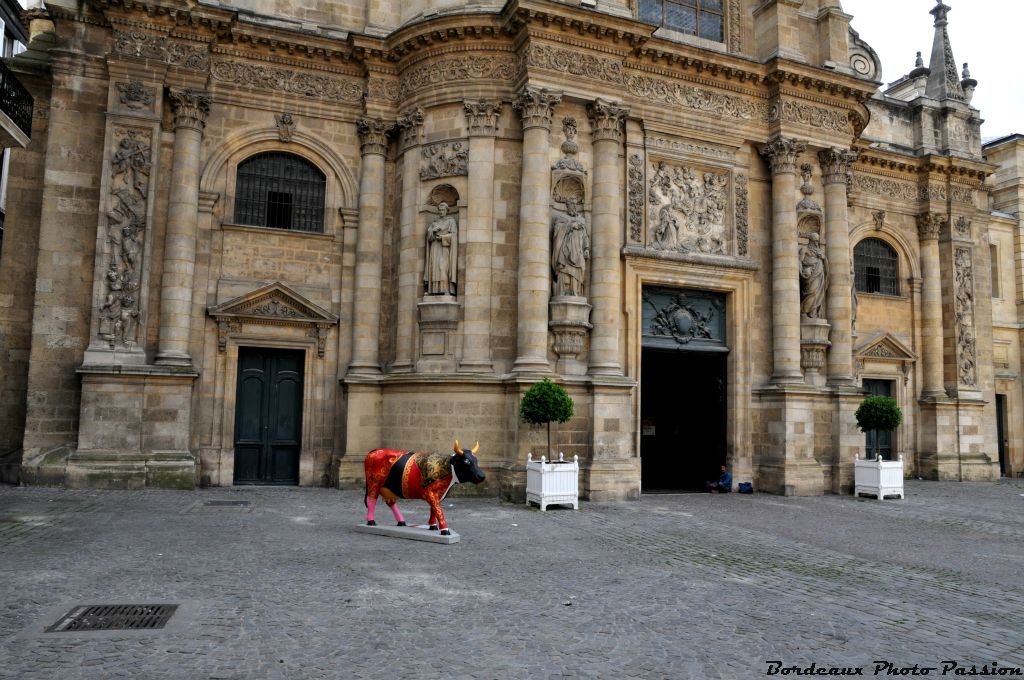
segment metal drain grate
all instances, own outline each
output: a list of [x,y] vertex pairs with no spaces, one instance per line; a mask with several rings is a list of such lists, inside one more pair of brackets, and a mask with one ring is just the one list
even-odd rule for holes
[[170,604],[119,604],[117,605],[95,605],[75,607],[57,622],[46,629],[46,632],[129,630],[154,630],[163,628],[180,605]]
[[209,500],[204,503],[205,506],[223,507],[247,507],[250,505],[250,501],[240,500],[237,501],[233,500]]

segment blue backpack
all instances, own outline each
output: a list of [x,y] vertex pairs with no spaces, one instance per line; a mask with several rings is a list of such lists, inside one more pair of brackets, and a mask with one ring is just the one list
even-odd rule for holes
[[738,486],[738,493],[745,494],[753,494],[752,482],[741,482]]

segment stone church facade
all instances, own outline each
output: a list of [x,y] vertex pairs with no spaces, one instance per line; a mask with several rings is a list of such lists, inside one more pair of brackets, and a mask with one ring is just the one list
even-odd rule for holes
[[891,394],[905,411],[905,423],[881,446],[913,475],[936,479],[987,479],[1024,470],[1020,300],[1024,295],[1020,138],[1001,140],[983,155],[980,112],[970,104],[976,82],[954,62],[941,2],[932,10],[936,44],[911,73],[880,91],[881,64],[836,0],[479,0],[329,1],[53,0],[27,14],[31,44],[11,65],[36,98],[34,133],[29,148],[13,152],[0,281],[0,451],[5,481],[87,487],[361,483],[363,456],[377,446],[441,450],[477,440],[491,493],[522,494],[527,452],[544,453],[545,434],[517,417],[521,394],[544,376],[564,385],[575,400],[575,417],[555,429],[560,450],[581,457],[581,492],[593,499],[633,499],[643,490],[693,487],[727,460],[736,479],[782,495],[848,492],[866,442],[852,415],[866,393]]

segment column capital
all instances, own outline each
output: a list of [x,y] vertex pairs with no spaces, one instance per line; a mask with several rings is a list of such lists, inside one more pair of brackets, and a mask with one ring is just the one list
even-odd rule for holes
[[824,185],[835,184],[841,184],[846,185],[851,166],[855,163],[859,156],[858,152],[850,150],[834,148],[819,150],[818,158],[822,171],[822,177]]
[[189,88],[168,87],[168,95],[174,115],[174,129],[185,128],[203,132],[210,109],[211,103],[211,98],[209,94]]
[[806,143],[802,141],[779,136],[772,139],[760,148],[760,154],[769,162],[772,174],[790,173],[795,174],[799,157],[806,149]]
[[499,120],[502,108],[502,102],[483,99],[477,100],[465,100],[464,105],[464,112],[466,119],[467,130],[469,136],[493,136],[497,134]]
[[931,240],[937,240],[948,222],[947,218],[944,214],[938,213],[925,213],[916,217],[919,236],[920,241]]
[[549,131],[554,107],[561,102],[562,94],[543,88],[538,88],[530,86],[524,86],[513,102],[513,108],[521,113],[524,130],[534,127],[542,127]]
[[419,107],[415,107],[400,114],[395,125],[400,133],[400,145],[402,149],[416,144],[420,141],[420,137],[424,120],[424,111]]
[[623,134],[623,123],[629,112],[628,108],[606,100],[599,98],[587,105],[588,115],[592,124],[594,142],[608,140],[621,142]]
[[386,156],[388,142],[387,135],[393,129],[393,124],[380,118],[360,118],[356,123],[357,131],[360,137],[361,147],[361,155],[365,156],[372,154]]

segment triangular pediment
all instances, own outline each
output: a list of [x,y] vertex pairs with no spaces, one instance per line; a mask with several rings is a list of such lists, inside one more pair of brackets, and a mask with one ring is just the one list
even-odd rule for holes
[[883,333],[870,338],[856,347],[854,353],[856,357],[864,359],[877,359],[903,362],[916,360],[915,353],[890,333]]
[[258,289],[209,308],[208,313],[216,319],[243,319],[270,322],[302,324],[334,324],[338,322],[338,317],[310,301],[287,286],[279,282],[275,282]]

